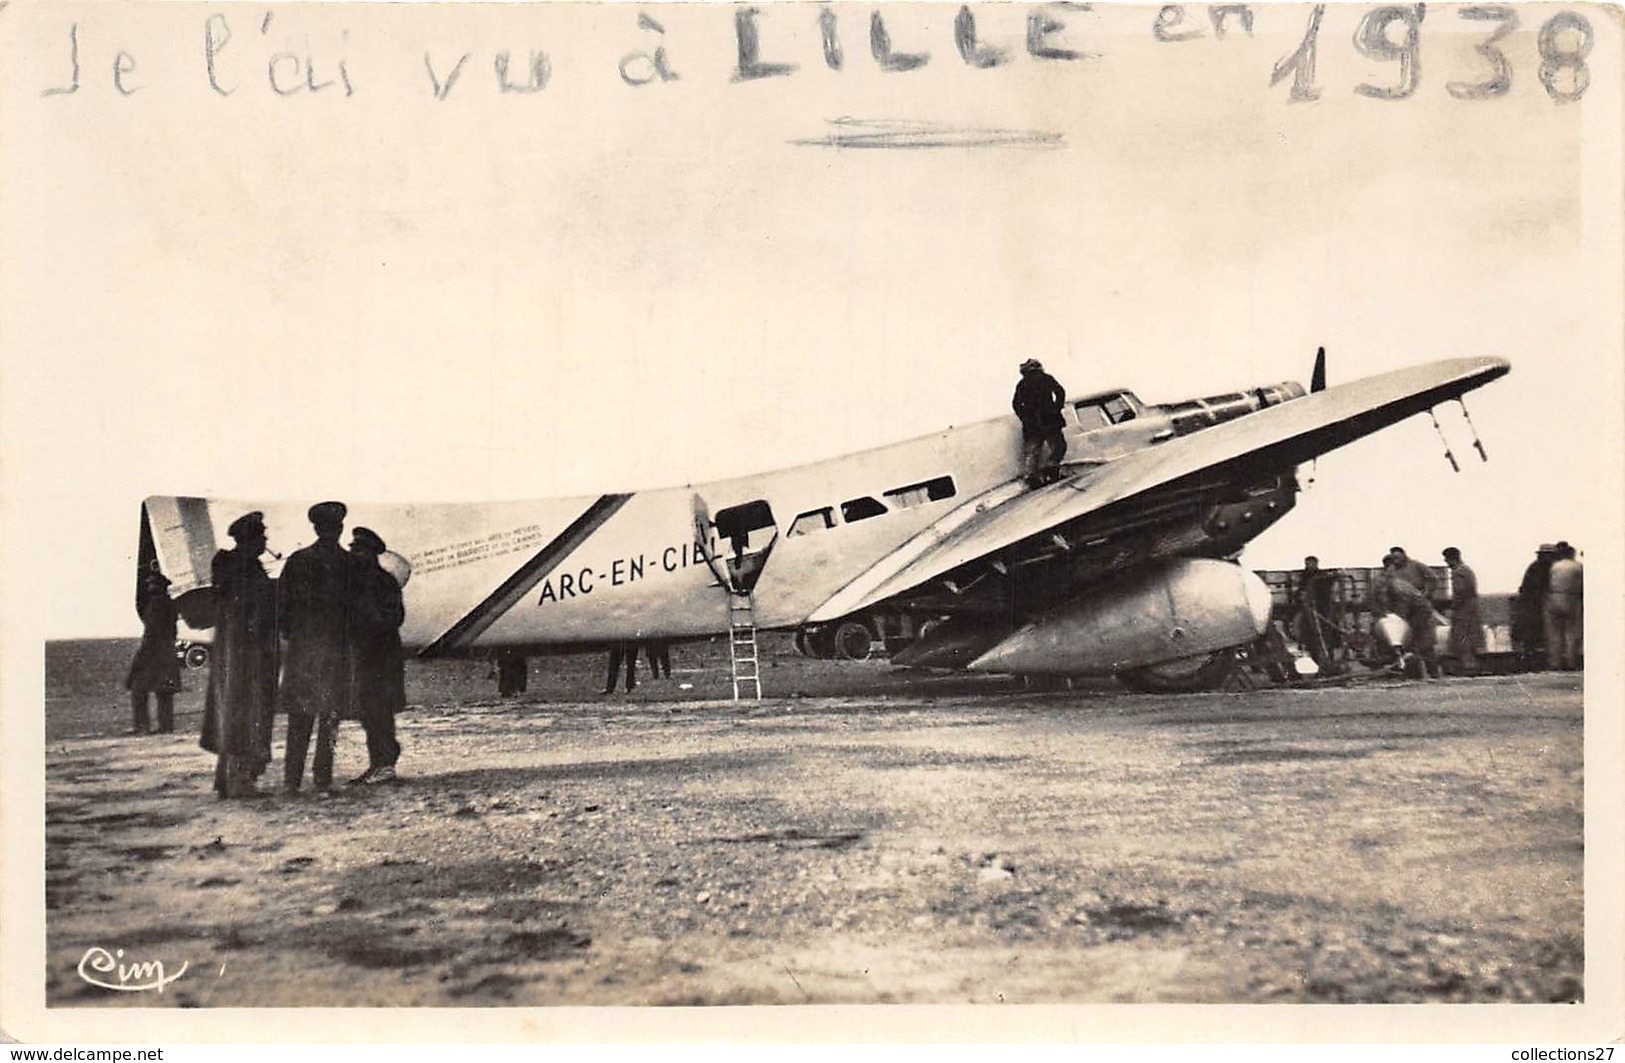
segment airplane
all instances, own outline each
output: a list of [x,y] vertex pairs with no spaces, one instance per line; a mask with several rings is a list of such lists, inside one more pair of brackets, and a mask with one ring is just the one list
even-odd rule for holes
[[[1482,357],[1439,361],[1325,387],[1323,348],[1309,387],[1290,381],[1170,404],[1148,404],[1121,388],[1067,400],[1063,476],[1036,489],[1020,478],[1020,425],[1009,415],[810,464],[697,485],[580,497],[450,504],[350,504],[349,526],[365,525],[384,536],[406,606],[402,644],[422,658],[586,650],[624,639],[697,639],[736,632],[742,612],[754,630],[795,631],[798,645],[820,656],[866,656],[878,630],[900,631],[893,664],[1021,675],[1113,675],[1137,690],[1208,689],[1221,680],[1234,651],[1265,631],[1271,606],[1269,588],[1236,561],[1243,547],[1294,508],[1298,465],[1487,384],[1511,371],[1504,358]],[[164,572],[183,618],[205,617],[211,561],[233,519],[254,509],[266,514],[268,571],[276,576],[281,557],[313,538],[303,502],[154,495],[142,503],[139,563]]]

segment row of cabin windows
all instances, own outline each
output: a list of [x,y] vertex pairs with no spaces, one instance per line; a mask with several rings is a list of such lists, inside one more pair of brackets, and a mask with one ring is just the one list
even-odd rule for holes
[[[842,502],[839,507],[842,523],[848,524],[885,514],[893,509],[905,509],[956,496],[956,488],[950,475],[940,477],[883,492],[884,503],[868,495]],[[836,524],[834,505],[805,512],[797,516],[789,528],[787,536],[791,537],[834,528]]]

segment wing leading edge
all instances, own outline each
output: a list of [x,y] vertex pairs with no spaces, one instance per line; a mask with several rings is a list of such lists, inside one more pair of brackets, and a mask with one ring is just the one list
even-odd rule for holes
[[1339,385],[1127,455],[1036,491],[1012,491],[1009,484],[966,503],[882,559],[808,615],[808,622],[826,622],[873,605],[977,558],[1136,495],[1197,474],[1222,475],[1256,469],[1261,474],[1288,469],[1495,380],[1511,371],[1507,360],[1487,357],[1447,360],[1399,370]]

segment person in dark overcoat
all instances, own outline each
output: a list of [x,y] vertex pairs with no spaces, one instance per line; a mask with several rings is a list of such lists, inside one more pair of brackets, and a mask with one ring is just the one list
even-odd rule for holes
[[357,560],[339,544],[347,509],[341,502],[321,502],[307,512],[318,541],[290,554],[279,581],[279,629],[287,644],[282,678],[277,697],[279,710],[288,715],[283,785],[291,793],[300,790],[312,731],[316,729],[317,745],[312,766],[312,779],[318,791],[330,794],[338,722],[348,707],[350,674],[349,647],[351,632],[350,615],[358,569]]
[[157,712],[157,733],[171,733],[174,729],[174,696],[180,689],[180,665],[176,653],[177,611],[167,592],[170,581],[157,570],[144,571],[138,582],[136,608],[143,624],[143,636],[126,677],[125,686],[131,696],[132,722],[131,734],[145,734],[152,730],[148,710],[148,695],[154,696]]
[[1020,365],[1021,376],[1013,394],[1012,407],[1022,426],[1022,474],[1028,486],[1035,487],[1058,480],[1060,463],[1066,448],[1062,410],[1065,402],[1065,389],[1048,373],[1036,359],[1028,359]]
[[270,736],[278,667],[276,586],[259,560],[267,545],[263,514],[255,511],[238,518],[227,530],[237,546],[216,553],[210,566],[215,605],[215,620],[201,746],[217,755],[214,789],[221,798],[261,796],[254,783],[270,760]]
[[368,528],[358,527],[353,530],[350,551],[356,562],[353,603],[350,614],[350,709],[363,725],[367,740],[369,768],[353,782],[368,785],[394,781],[401,748],[396,732],[395,715],[405,708],[404,657],[399,632],[405,616],[401,584],[378,563],[387,547],[381,537]]
[[1520,667],[1524,670],[1539,670],[1545,667],[1546,659],[1545,611],[1549,574],[1557,555],[1555,544],[1541,543],[1537,549],[1535,560],[1526,568],[1512,607],[1512,639]]

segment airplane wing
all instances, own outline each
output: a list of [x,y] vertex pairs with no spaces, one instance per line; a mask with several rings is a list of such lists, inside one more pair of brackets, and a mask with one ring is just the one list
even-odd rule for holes
[[1018,482],[1002,486],[965,503],[878,562],[808,615],[808,622],[825,622],[873,605],[969,562],[1133,496],[1200,474],[1227,474],[1256,468],[1262,474],[1293,467],[1493,381],[1511,371],[1508,363],[1499,357],[1445,360],[1349,382],[1140,450],[1041,489],[1027,490]]

